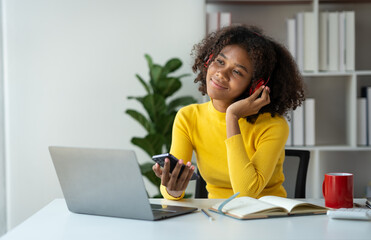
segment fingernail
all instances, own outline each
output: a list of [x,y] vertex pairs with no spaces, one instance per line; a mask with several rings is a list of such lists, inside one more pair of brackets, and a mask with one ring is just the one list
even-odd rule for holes
[[188,167],[191,166],[191,162],[187,162],[187,165]]
[[183,164],[183,160],[181,158],[179,161],[179,164]]
[[193,166],[191,166],[191,169],[194,170],[196,168]]
[[165,158],[165,162],[169,162],[169,159],[167,158]]

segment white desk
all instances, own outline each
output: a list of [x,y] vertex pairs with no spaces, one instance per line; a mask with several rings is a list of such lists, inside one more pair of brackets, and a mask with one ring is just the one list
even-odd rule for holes
[[[192,240],[199,239],[274,239],[347,239],[371,239],[371,221],[333,220],[324,215],[274,218],[253,220],[237,220],[214,213],[209,213],[214,217],[215,221],[210,221],[203,213],[199,212],[158,221],[145,221],[116,218],[82,215],[69,212],[63,199],[57,199],[52,202],[1,238],[1,240],[28,239],[47,240],[72,239],[107,239],[111,240],[120,239],[157,239],[161,240],[172,239],[188,239]],[[208,207],[218,200],[190,199],[176,202],[159,199],[151,199],[152,203],[174,204],[186,206],[194,206],[204,208]],[[322,200],[308,200],[313,203],[324,204]],[[356,202],[362,203],[358,199]]]

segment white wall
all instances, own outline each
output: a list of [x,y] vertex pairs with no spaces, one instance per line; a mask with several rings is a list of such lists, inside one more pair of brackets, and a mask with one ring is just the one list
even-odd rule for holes
[[[12,228],[54,199],[62,196],[58,181],[47,149],[48,145],[60,145],[135,149],[140,162],[151,161],[140,149],[131,145],[130,140],[132,136],[144,136],[145,132],[137,123],[123,112],[128,108],[136,108],[140,106],[136,102],[125,99],[130,95],[140,95],[145,93],[135,76],[136,72],[147,78],[148,70],[143,53],[150,53],[156,62],[163,63],[171,57],[180,57],[185,64],[179,73],[191,73],[191,63],[190,52],[194,43],[198,42],[204,35],[204,0],[65,0],[3,0],[4,14],[4,55],[6,158],[8,227]],[[183,80],[184,86],[178,95],[193,95],[201,99],[193,82],[193,77]]]
[[5,155],[4,150],[5,152],[4,121],[4,93],[3,68],[2,70],[3,63],[3,59],[1,58],[2,54],[2,17],[1,19],[2,5],[0,1],[0,236],[5,233],[6,229],[6,197],[5,192],[6,194],[5,183]]

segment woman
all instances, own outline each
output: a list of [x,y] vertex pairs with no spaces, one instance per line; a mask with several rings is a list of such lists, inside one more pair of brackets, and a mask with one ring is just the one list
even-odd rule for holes
[[[227,198],[239,191],[241,196],[248,196],[256,198],[267,195],[286,197],[286,192],[282,185],[284,178],[282,167],[284,159],[284,150],[289,131],[287,123],[284,116],[289,110],[294,109],[304,101],[304,95],[302,79],[297,67],[290,53],[281,45],[263,34],[256,27],[238,26],[231,26],[223,29],[206,37],[203,41],[194,47],[193,53],[195,60],[193,67],[193,71],[198,74],[195,82],[200,83],[199,88],[202,94],[208,94],[212,101],[206,103],[189,105],[179,110],[174,122],[172,144],[170,152],[179,159],[179,164],[170,175],[169,170],[169,163],[166,159],[163,170],[158,164],[154,164],[153,169],[157,176],[161,178],[161,192],[165,198],[177,200],[182,198],[194,169],[190,162],[194,151],[197,158],[197,164],[199,171],[207,183],[206,187],[209,193],[208,198]],[[179,177],[180,166],[185,163],[185,169]]]

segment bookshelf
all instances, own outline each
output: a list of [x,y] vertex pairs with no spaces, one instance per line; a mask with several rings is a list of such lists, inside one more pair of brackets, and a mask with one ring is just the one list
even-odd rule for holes
[[325,173],[338,171],[354,173],[354,180],[355,184],[354,193],[355,197],[365,197],[367,185],[371,182],[371,146],[357,146],[357,100],[361,95],[361,88],[365,86],[371,86],[371,65],[369,60],[371,51],[371,32],[370,28],[371,24],[371,0],[355,1],[333,0],[323,1],[319,0],[303,1],[271,1],[265,0],[261,1],[239,0],[231,1],[223,0],[206,0],[206,12],[231,12],[232,23],[241,23],[259,26],[268,35],[287,46],[287,37],[286,20],[293,17],[300,12],[313,12],[315,23],[315,39],[316,59],[319,59],[319,16],[322,11],[355,11],[355,71],[339,71],[329,72],[316,70],[309,72],[302,72],[307,88],[307,98],[314,98],[316,102],[315,114],[316,118],[315,136],[316,145],[311,147],[303,146],[291,146],[287,149],[306,149],[311,151],[311,159],[308,171],[307,186],[307,198],[322,198],[322,183]]

